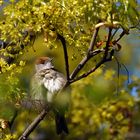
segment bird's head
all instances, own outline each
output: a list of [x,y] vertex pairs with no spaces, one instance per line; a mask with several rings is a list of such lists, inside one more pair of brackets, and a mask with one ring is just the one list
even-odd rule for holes
[[53,64],[52,63],[52,58],[46,57],[40,57],[36,59],[35,64],[36,71],[38,72],[45,69],[49,69],[54,68]]

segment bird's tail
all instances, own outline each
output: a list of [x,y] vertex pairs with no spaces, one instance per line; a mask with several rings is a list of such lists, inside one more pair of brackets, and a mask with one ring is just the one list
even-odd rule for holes
[[66,121],[64,114],[61,114],[57,112],[56,114],[55,112],[55,116],[56,130],[57,134],[62,134],[60,133],[65,132],[66,134],[70,133],[68,131],[68,129]]

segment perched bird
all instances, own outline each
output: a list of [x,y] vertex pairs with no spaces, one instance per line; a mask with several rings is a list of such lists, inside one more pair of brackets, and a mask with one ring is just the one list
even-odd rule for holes
[[58,96],[62,94],[62,95],[66,93],[65,92],[61,92],[66,83],[66,79],[64,75],[56,70],[53,65],[52,63],[52,59],[48,57],[40,57],[36,60],[35,64],[35,68],[36,72],[33,79],[32,89],[32,97],[36,100],[40,101],[41,103],[50,104],[52,105],[52,109],[55,115],[56,130],[57,134],[62,134],[60,133],[64,132],[68,134],[68,129],[65,118],[64,114],[65,112],[65,106],[62,106],[66,103],[60,103],[63,102],[65,97],[66,96]]

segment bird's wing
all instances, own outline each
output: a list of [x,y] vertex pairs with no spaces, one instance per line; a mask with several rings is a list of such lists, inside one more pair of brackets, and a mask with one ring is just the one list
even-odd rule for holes
[[38,75],[34,75],[31,81],[31,89],[30,93],[31,99],[38,100],[38,101],[42,101],[46,99],[47,90],[42,83],[42,78],[37,76]]

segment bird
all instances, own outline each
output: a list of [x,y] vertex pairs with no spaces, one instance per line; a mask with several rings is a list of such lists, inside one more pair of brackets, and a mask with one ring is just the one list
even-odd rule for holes
[[[32,84],[32,97],[36,100],[37,100],[46,105],[47,104],[51,104],[53,112],[54,112],[56,128],[56,132],[58,135],[64,133],[68,134],[69,132],[67,125],[67,123],[65,117],[65,113],[67,106],[67,100],[66,102],[63,100],[67,99],[65,97],[66,92],[62,92],[63,89],[67,81],[65,76],[56,69],[55,69],[53,64],[52,61],[53,59],[49,57],[44,56],[36,59],[35,64],[35,72]],[[66,103],[62,103],[63,101]]]

